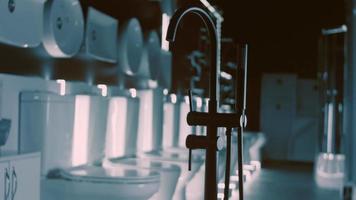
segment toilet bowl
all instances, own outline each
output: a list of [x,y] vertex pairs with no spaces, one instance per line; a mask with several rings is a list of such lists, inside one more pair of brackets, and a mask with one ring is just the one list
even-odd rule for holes
[[163,127],[163,104],[164,96],[162,88],[155,88],[157,89],[141,90],[137,91],[137,95],[140,100],[139,126],[138,131],[137,157],[143,159],[149,159],[155,161],[164,162],[176,165],[180,167],[181,173],[173,199],[186,199],[186,186],[193,177],[200,167],[204,160],[199,157],[193,155],[192,164],[192,168],[190,172],[188,169],[188,154],[184,154],[166,151],[162,149]]
[[179,167],[181,171],[174,194],[172,199],[175,200],[183,200],[187,199],[186,194],[186,188],[188,184],[200,168],[201,164],[204,161],[198,159],[194,157],[192,159],[192,163],[191,170],[188,170],[188,157],[180,157],[181,155],[180,154],[168,153],[161,151],[153,151],[144,153],[138,155],[138,158],[143,159],[148,159],[152,161],[158,162],[162,162],[175,165]]
[[[142,136],[138,139],[137,123],[139,113],[143,108],[139,107],[140,103],[140,98],[116,97],[112,97],[109,104],[108,134],[107,149],[107,159],[103,162],[103,166],[108,167],[115,167],[123,165],[130,165],[133,167],[155,170],[159,171],[161,175],[161,184],[160,189],[155,199],[185,199],[185,187],[190,178],[193,176],[198,167],[198,164],[194,163],[192,172],[188,172],[187,157],[180,159],[175,155],[163,152],[137,153],[141,151],[142,147],[150,148],[150,144],[140,144],[145,140],[154,141],[154,139],[149,139],[145,137],[142,141]],[[152,128],[148,122],[148,124],[151,128],[146,129],[148,134],[152,132],[148,130]],[[140,123],[146,124],[145,121],[140,121]],[[149,106],[148,108],[144,108],[144,110],[151,109]]]
[[116,97],[111,97],[109,103],[109,108],[107,128],[106,157],[102,164],[106,168],[115,168],[123,166],[134,168],[155,170],[160,173],[161,179],[161,184],[157,193],[152,198],[152,200],[157,200],[172,199],[180,173],[180,168],[174,165],[163,162],[157,162],[147,159],[139,159],[135,157],[137,150],[137,129],[139,106],[139,98],[134,98],[122,96],[118,96]]
[[[22,92],[21,97],[20,153],[35,152],[42,152],[42,159],[41,172],[42,178],[41,199],[54,200],[58,199],[73,200],[88,199],[92,200],[107,199],[135,199],[139,200],[148,199],[155,194],[158,190],[160,182],[160,175],[152,170],[136,169],[123,167],[112,169],[94,165],[104,156],[105,136],[105,132],[97,131],[103,129],[102,121],[106,121],[107,114],[105,109],[106,99],[101,97],[84,95],[68,96],[61,96],[53,93],[31,92]],[[28,140],[33,137],[39,141]]]
[[158,191],[155,195],[150,198],[150,200],[157,200],[172,199],[177,185],[177,181],[180,176],[180,169],[178,166],[169,164],[165,162],[157,162],[147,159],[140,159],[136,157],[126,158],[128,157],[123,157],[119,158],[109,159],[103,162],[103,166],[106,168],[111,169],[121,168],[123,166],[127,167],[127,168],[152,170],[160,174],[161,179],[160,180],[160,185]]
[[50,177],[45,180],[42,185],[46,188],[46,193],[45,195],[46,199],[61,200],[99,200],[103,199],[108,200],[133,200],[131,199],[140,200],[145,200],[149,198],[159,189],[160,181],[158,173],[147,170],[138,170],[121,166],[118,168],[106,168],[94,166],[81,166],[66,170],[58,171],[57,174]]

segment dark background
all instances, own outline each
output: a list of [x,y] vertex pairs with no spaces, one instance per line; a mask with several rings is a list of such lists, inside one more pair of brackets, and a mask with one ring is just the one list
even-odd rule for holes
[[[316,79],[318,62],[318,41],[322,28],[334,28],[346,23],[346,6],[344,1],[340,0],[309,0],[287,1],[280,0],[260,1],[238,0],[212,0],[210,2],[222,11],[225,20],[223,24],[223,37],[229,37],[234,38],[236,42],[241,41],[247,41],[250,49],[249,54],[249,70],[248,105],[249,123],[248,128],[251,130],[259,130],[259,122],[261,77],[263,73],[294,73],[298,74],[300,78],[307,78]],[[187,32],[185,39],[188,40],[185,44],[195,44],[191,36],[194,25]],[[189,0],[184,3],[194,2]]]
[[[316,78],[318,54],[318,39],[322,28],[331,28],[345,24],[345,2],[341,0],[297,0],[292,1],[274,0],[265,1],[237,0],[211,0],[210,2],[222,11],[225,20],[223,24],[223,37],[229,37],[237,41],[247,41],[250,46],[249,59],[249,79],[248,96],[249,130],[259,130],[259,115],[261,75],[268,72],[279,73],[296,73],[302,78]],[[160,31],[161,19],[160,7],[158,1],[138,0],[81,0],[85,14],[87,6],[93,6],[106,13],[118,19],[120,24],[130,17],[137,17],[142,25],[144,31],[153,30]],[[185,56],[198,47],[199,31],[203,24],[195,17],[187,17],[184,21],[179,32],[176,44],[173,49],[174,58],[173,71],[173,82],[174,88],[178,88],[188,77],[190,67]],[[2,46],[0,51],[3,55],[3,63],[0,68],[0,72],[27,75],[40,75],[42,70],[40,66],[43,61],[41,57],[34,57],[33,50],[21,50]],[[58,59],[48,59],[54,66],[54,78],[63,78],[69,80],[79,80],[83,81],[87,63],[77,59],[66,61]],[[108,77],[99,77],[96,83],[116,84],[116,80]],[[177,5],[198,3],[198,0],[177,0]]]

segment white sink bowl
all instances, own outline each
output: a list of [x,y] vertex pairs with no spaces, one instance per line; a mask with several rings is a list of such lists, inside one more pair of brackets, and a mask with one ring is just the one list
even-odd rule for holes
[[46,50],[51,56],[55,57],[66,58],[74,56],[79,51],[81,47],[83,42],[84,32],[84,18],[81,6],[79,0],[52,0],[47,2],[45,7],[44,18],[45,19],[44,26],[44,34],[43,43]]
[[118,47],[118,63],[120,72],[124,74],[131,75],[136,75],[139,70],[143,53],[143,47],[144,45],[143,40],[143,36],[140,24],[136,18],[132,18],[125,23],[123,25],[119,30]]
[[0,42],[10,45],[20,47],[36,47],[41,44],[43,28],[43,10],[44,4],[47,0],[2,0],[0,3]]
[[139,77],[148,79],[153,80],[157,80],[159,71],[160,70],[161,60],[161,51],[160,40],[157,33],[155,31],[151,31],[146,35],[145,36],[143,54],[142,56],[141,63],[140,67],[136,75]]
[[90,7],[88,11],[87,23],[86,30],[86,53],[90,56],[96,59],[106,62],[113,63],[117,63],[117,41],[118,21],[115,19],[95,9]]
[[150,69],[149,57],[149,53],[148,49],[144,46],[141,59],[141,63],[140,66],[135,74],[136,77],[140,77],[142,79],[150,79],[151,74]]
[[158,32],[152,31],[147,34],[145,44],[145,49],[147,49],[148,53],[148,57],[150,73],[150,77],[152,80],[156,80],[158,79],[158,75],[161,65],[161,48],[160,39],[157,33]]
[[171,52],[165,51],[166,50],[161,50],[161,63],[158,75],[158,83],[161,87],[169,89],[171,87],[172,77],[172,56]]

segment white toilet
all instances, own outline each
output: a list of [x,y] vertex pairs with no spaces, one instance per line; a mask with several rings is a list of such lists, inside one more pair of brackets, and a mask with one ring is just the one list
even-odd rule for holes
[[[164,104],[164,120],[163,127],[164,125],[163,139],[163,151],[178,154],[182,157],[186,159],[186,163],[187,162],[189,151],[185,146],[185,140],[187,135],[191,134],[204,135],[203,127],[193,127],[189,126],[186,122],[186,117],[190,109],[188,96],[183,99],[177,99],[177,95],[171,94],[167,99]],[[204,162],[194,163],[198,169],[198,170],[188,183],[186,187],[186,199],[193,200],[200,200],[204,198],[204,185],[205,169]],[[202,99],[198,97],[193,96],[192,103],[193,101],[193,109],[196,111],[203,111]],[[192,153],[193,158],[197,158],[204,161],[205,156],[205,150],[194,150]]]
[[162,147],[163,130],[163,90],[159,88],[154,89],[136,91],[140,100],[140,112],[138,136],[138,157],[177,165],[181,168],[181,173],[173,199],[186,199],[186,186],[199,169],[203,161],[200,157],[193,157],[191,171],[188,170],[188,154],[165,151]]
[[180,168],[177,166],[162,162],[157,162],[146,159],[139,159],[135,157],[137,150],[137,129],[139,106],[139,98],[134,98],[122,96],[118,96],[116,97],[111,97],[109,103],[109,109],[107,127],[106,158],[103,162],[103,166],[106,168],[113,169],[119,168],[123,166],[130,168],[150,169],[160,173],[161,178],[159,190],[151,199],[154,200],[159,200],[172,199],[180,173]]
[[[137,128],[143,128],[141,125],[137,126],[139,119],[139,112],[145,109],[148,113],[152,113],[149,110],[157,108],[154,106],[148,106],[144,108],[139,107],[141,104],[139,98],[117,97],[112,97],[109,104],[109,113],[107,134],[110,139],[107,144],[107,155],[108,159],[103,162],[103,166],[107,168],[113,168],[125,165],[147,169],[156,170],[160,172],[161,176],[161,184],[159,192],[152,199],[158,200],[171,199],[185,199],[185,187],[197,169],[199,165],[193,165],[193,171],[189,173],[188,169],[187,158],[181,159],[173,154],[163,153],[160,151],[151,151],[147,154],[143,153],[148,149],[160,149],[153,146],[162,146],[153,134],[151,120],[141,119],[140,124],[147,125],[147,131],[140,131],[144,134],[138,134]],[[155,120],[160,118],[155,116]],[[145,118],[142,114],[141,116]]]
[[[162,87],[166,88],[170,88],[171,84],[171,67],[172,59],[171,54],[162,52],[160,48],[159,38],[156,32],[150,32],[146,34],[143,49],[135,51],[138,55],[142,55],[140,64],[134,63],[133,60],[137,58],[136,54],[130,53],[126,65],[121,64],[120,65],[123,70],[126,66],[131,70],[124,70],[126,73],[130,72],[139,78],[136,82],[147,82],[145,89],[133,90],[140,102],[139,115],[138,121],[137,150],[136,154],[138,158],[167,164],[171,164],[179,166],[181,172],[174,195],[172,199],[185,199],[185,189],[188,182],[192,178],[199,167],[201,160],[194,159],[192,171],[188,171],[188,154],[186,155],[162,151],[163,112],[163,100],[164,96]],[[135,40],[131,36],[131,40],[142,44],[142,37],[139,33],[140,27],[138,23],[132,23],[132,36],[136,36]],[[117,163],[118,159],[114,162]]]
[[[104,154],[105,132],[98,132],[102,127],[99,119],[106,120],[107,113],[103,108],[107,102],[101,97],[83,95],[71,96],[62,96],[50,93],[34,92],[23,92],[21,95],[21,113],[20,152],[31,152],[38,151],[42,152],[42,199],[49,200],[99,200],[103,199],[110,200],[147,200],[159,190],[160,178],[159,174],[150,170],[141,170],[123,167],[113,169],[100,167],[95,165],[91,165],[92,161],[100,160]],[[91,117],[94,113],[101,117]]]

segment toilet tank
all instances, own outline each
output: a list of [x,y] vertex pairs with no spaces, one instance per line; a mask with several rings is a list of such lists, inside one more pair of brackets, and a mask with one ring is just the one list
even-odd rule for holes
[[76,95],[75,98],[73,143],[72,165],[77,166],[87,164],[92,164],[99,161],[104,158],[104,153],[106,137],[106,129],[108,104],[108,100],[105,98],[100,96],[82,95]]
[[90,129],[89,127],[88,148],[88,163],[101,162],[105,155],[106,127],[107,123],[108,109],[108,99],[104,97],[100,96],[91,96],[91,106],[89,120]]
[[57,168],[67,168],[72,166],[71,154],[72,150],[72,139],[74,115],[74,96],[61,96],[56,94],[44,92],[22,92],[20,96],[20,126],[19,149],[19,153],[24,153],[41,152],[42,156],[42,172],[41,170],[42,175],[46,175],[51,170]]
[[137,132],[138,128],[139,106],[139,99],[135,98],[120,96],[110,98],[108,112],[107,128],[106,149],[106,158],[112,158],[136,155],[137,150]]
[[138,138],[137,142],[138,152],[146,152],[158,150],[162,148],[163,121],[163,117],[164,97],[163,90],[160,88],[155,88],[157,89],[138,90],[137,95],[140,101],[139,115],[138,132]]

